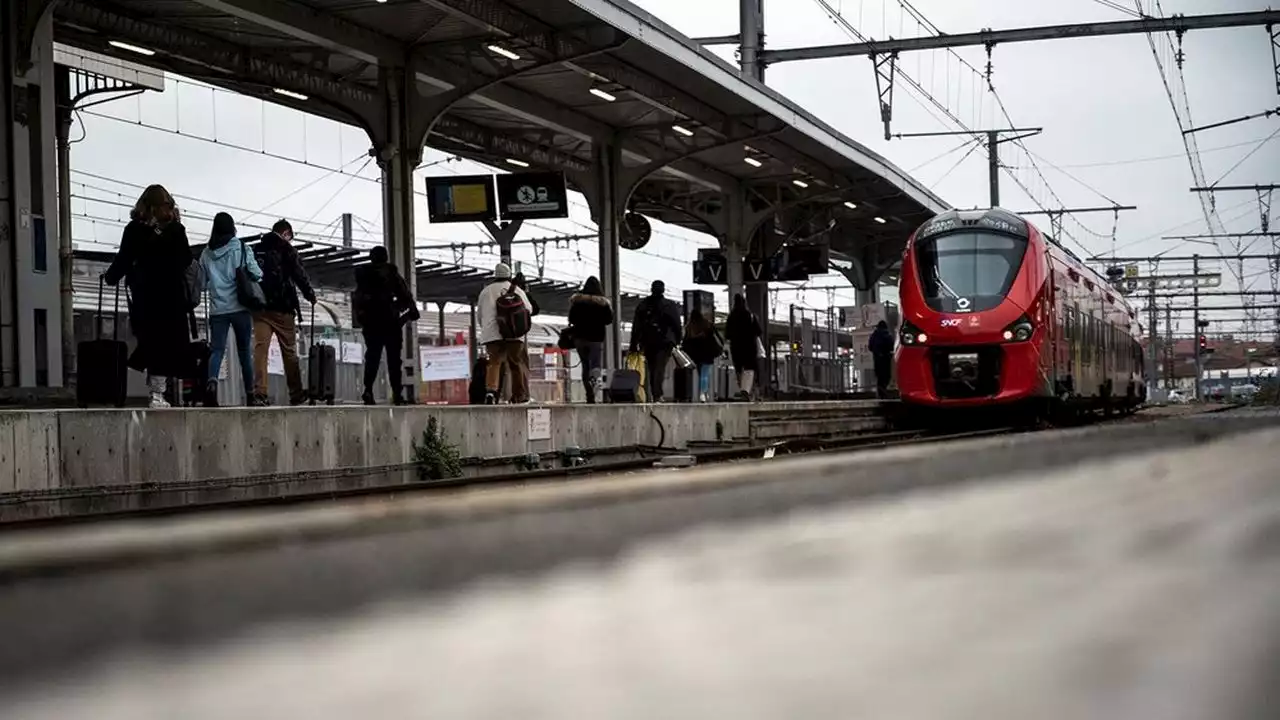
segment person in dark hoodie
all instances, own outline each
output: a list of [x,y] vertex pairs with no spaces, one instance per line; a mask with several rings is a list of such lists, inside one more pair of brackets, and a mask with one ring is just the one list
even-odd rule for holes
[[684,338],[681,344],[682,348],[696,366],[698,373],[698,402],[707,402],[712,393],[711,386],[715,360],[723,353],[724,342],[712,321],[701,311],[695,309],[689,316],[685,325]]
[[289,222],[282,219],[274,224],[271,232],[263,236],[256,249],[263,275],[261,286],[266,300],[266,306],[253,314],[255,378],[254,404],[265,405],[268,400],[268,357],[270,344],[273,336],[278,339],[291,405],[299,405],[306,400],[297,350],[297,324],[302,318],[298,292],[314,307],[317,299],[295,248],[291,244],[294,233]]
[[129,367],[147,374],[151,407],[159,408],[170,407],[164,397],[169,377],[180,377],[189,370],[190,331],[185,274],[193,259],[186,233],[176,203],[164,187],[153,185],[146,188],[138,200],[123,233],[119,250],[102,279],[106,284],[117,286],[123,279],[130,290],[129,320],[137,345],[128,360]]
[[568,321],[576,352],[579,356],[587,402],[594,404],[602,387],[603,367],[603,351],[607,329],[615,321],[611,301],[605,296],[599,278],[592,276],[587,278],[579,292],[571,297]]
[[894,339],[892,334],[889,330],[887,322],[882,320],[878,322],[868,341],[868,348],[872,355],[877,386],[876,390],[878,398],[886,398],[891,379],[894,347]]
[[750,310],[743,295],[736,293],[726,326],[726,331],[730,347],[730,356],[737,378],[740,398],[746,400],[750,398],[759,364],[762,330],[756,316]]
[[662,402],[666,375],[672,352],[682,336],[682,320],[680,308],[677,304],[665,298],[665,282],[656,279],[651,286],[651,294],[638,303],[634,315],[630,347],[631,352],[643,351],[645,359],[645,377],[648,388],[648,401],[653,402]]
[[243,266],[254,281],[262,281],[262,272],[252,251],[237,237],[235,225],[231,216],[223,211],[215,215],[211,237],[201,256],[205,272],[209,306],[209,332],[211,349],[206,397],[216,397],[219,371],[227,346],[228,330],[233,330],[247,402],[252,402],[255,376],[252,340],[253,332],[253,320],[250,311],[241,302],[236,278],[237,270]]
[[412,315],[417,308],[407,283],[394,264],[390,263],[387,248],[378,245],[370,250],[370,263],[356,269],[356,290],[353,296],[355,316],[363,332],[366,348],[365,357],[363,402],[367,405],[374,405],[373,388],[382,354],[386,353],[386,367],[395,405],[403,403],[402,390],[401,354],[403,342],[401,330],[406,312]]

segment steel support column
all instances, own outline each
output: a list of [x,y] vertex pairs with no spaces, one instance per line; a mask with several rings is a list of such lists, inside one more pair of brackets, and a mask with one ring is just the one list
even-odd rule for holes
[[[380,138],[375,139],[375,150],[382,172],[382,185],[384,220],[384,241],[392,262],[400,268],[416,301],[416,269],[413,174],[422,157],[422,138],[414,138],[410,130],[415,92],[411,74],[403,68],[383,68],[382,85],[385,107],[386,127]],[[411,400],[416,398],[419,376],[417,322],[409,322],[404,325],[401,357],[403,386],[393,390],[401,397]]]
[[594,208],[599,232],[599,252],[600,278],[604,290],[614,309],[616,320],[610,327],[606,337],[605,366],[609,369],[619,369],[622,365],[622,347],[621,324],[631,319],[623,316],[621,300],[621,282],[618,228],[620,220],[620,209],[618,199],[618,181],[622,166],[619,146],[615,143],[596,142],[593,148],[596,186]]
[[76,356],[77,344],[74,331],[73,248],[71,201],[70,132],[72,121],[72,100],[70,90],[70,70],[60,66],[56,70],[56,149],[59,244],[60,302],[62,369],[63,387],[74,387],[76,375]]

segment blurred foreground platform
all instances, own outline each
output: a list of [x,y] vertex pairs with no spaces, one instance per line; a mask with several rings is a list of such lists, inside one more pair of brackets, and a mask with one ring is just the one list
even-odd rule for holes
[[[109,548],[121,534],[156,545],[157,556],[115,567],[40,573],[40,561],[22,554],[58,539],[10,534],[0,565],[0,715],[10,720],[271,718],[666,719],[884,718],[1189,719],[1274,718],[1280,666],[1280,413],[1259,411],[637,476],[320,508],[81,531],[81,547]],[[204,544],[178,547],[203,533]]]

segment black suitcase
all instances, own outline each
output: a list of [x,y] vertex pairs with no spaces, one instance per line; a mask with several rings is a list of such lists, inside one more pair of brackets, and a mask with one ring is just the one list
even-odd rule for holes
[[468,398],[469,404],[476,405],[481,405],[485,404],[486,397],[488,390],[486,386],[486,374],[488,362],[487,358],[478,356],[472,367],[471,376],[468,388]]
[[317,343],[315,339],[315,308],[313,304],[311,314],[311,339],[308,357],[307,392],[312,406],[321,401],[331,406],[335,403],[336,393],[337,353],[335,348],[329,345]]
[[627,369],[614,371],[607,393],[607,402],[614,403],[636,403],[641,377],[638,371]]
[[126,403],[128,371],[127,363],[128,351],[127,343],[119,340],[119,287],[115,291],[113,312],[112,339],[102,338],[104,288],[105,282],[100,279],[95,327],[95,339],[78,343],[77,368],[77,401],[79,406],[100,405],[123,407]]

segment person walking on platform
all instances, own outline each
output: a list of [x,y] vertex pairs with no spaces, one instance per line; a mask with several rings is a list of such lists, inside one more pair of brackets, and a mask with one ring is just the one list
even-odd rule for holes
[[206,397],[216,397],[219,371],[227,346],[228,330],[234,332],[246,401],[252,404],[255,378],[253,350],[253,318],[249,309],[242,302],[242,281],[236,277],[242,269],[252,281],[261,282],[263,275],[252,250],[237,236],[233,219],[224,211],[215,215],[211,237],[201,256],[207,284],[209,308],[210,355]]
[[747,400],[751,398],[754,382],[762,352],[762,330],[756,317],[749,309],[743,295],[735,294],[731,311],[727,321],[727,334],[730,347],[730,358],[735,371],[739,388],[738,397]]
[[376,380],[381,356],[385,353],[388,378],[394,404],[402,404],[402,361],[404,312],[409,311],[411,315],[417,307],[405,279],[394,264],[390,263],[387,248],[378,245],[369,251],[370,263],[356,269],[356,291],[353,297],[356,320],[362,329],[366,347],[364,362],[364,389],[362,398],[365,405],[375,405],[373,387]]
[[568,319],[571,336],[580,361],[587,402],[594,405],[603,385],[603,351],[607,329],[614,321],[614,312],[610,301],[604,294],[599,278],[592,276],[587,278],[579,292],[571,297]]
[[182,376],[189,368],[191,335],[186,277],[188,268],[194,260],[178,208],[169,192],[161,185],[150,185],[139,197],[130,215],[130,221],[124,229],[119,250],[101,280],[116,287],[123,279],[129,291],[128,314],[136,346],[128,360],[128,366],[147,375],[151,408],[170,407],[164,396],[169,378]]
[[306,400],[297,350],[297,324],[302,318],[299,291],[310,304],[315,305],[317,298],[303,267],[297,251],[292,245],[293,231],[289,222],[283,219],[275,222],[271,232],[263,236],[256,250],[259,257],[263,278],[261,285],[266,302],[265,307],[253,315],[253,353],[255,369],[254,405],[268,405],[268,359],[270,343],[273,336],[278,339],[291,405],[300,405]]
[[648,397],[651,402],[662,402],[667,369],[672,353],[682,335],[682,320],[679,306],[665,298],[665,282],[656,279],[651,286],[651,294],[639,302],[634,314],[630,346],[630,352],[642,352],[645,359]]
[[894,348],[894,340],[893,335],[889,330],[887,322],[882,320],[878,322],[868,341],[868,348],[872,355],[876,380],[876,389],[877,397],[883,399],[887,397],[892,373],[892,363]]
[[529,402],[529,370],[525,347],[525,339],[531,328],[532,305],[525,291],[516,284],[509,266],[504,262],[495,266],[492,282],[481,291],[477,300],[477,310],[479,322],[479,341],[485,346],[488,357],[486,369],[486,404],[496,404],[499,396],[500,385],[504,369],[509,369],[511,380],[511,402],[516,405]]
[[681,346],[683,350],[695,364],[698,374],[698,401],[705,403],[712,394],[711,384],[715,361],[723,353],[724,343],[714,324],[703,312],[695,309],[690,315],[685,325],[684,336]]

